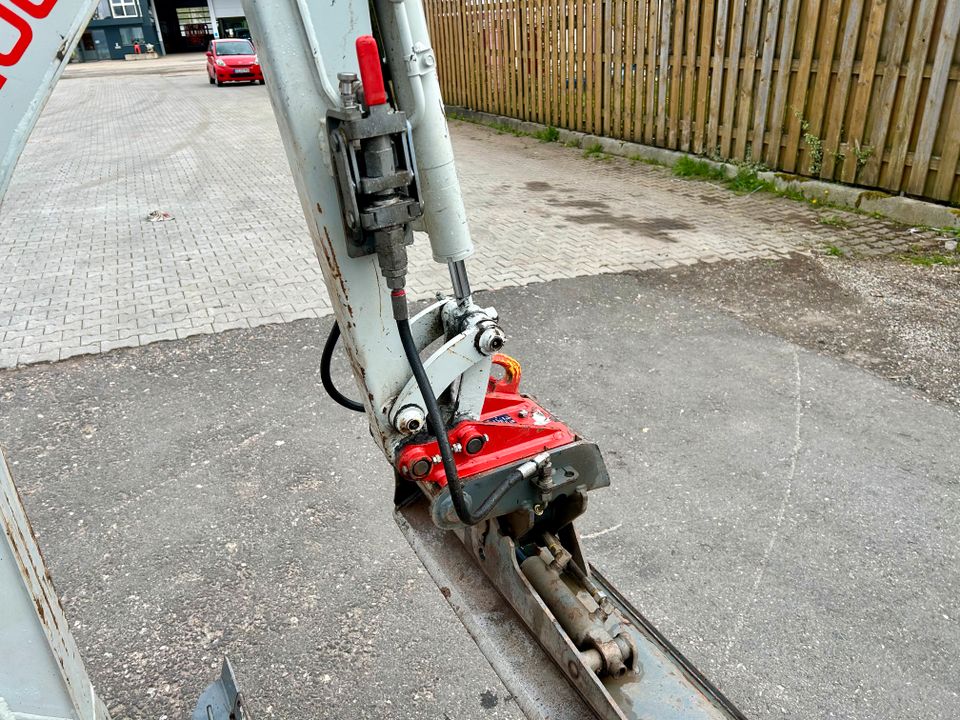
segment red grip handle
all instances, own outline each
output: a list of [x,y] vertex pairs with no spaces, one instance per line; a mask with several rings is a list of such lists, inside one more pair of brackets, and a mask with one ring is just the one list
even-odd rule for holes
[[387,100],[381,69],[380,57],[376,41],[371,35],[366,35],[356,38],[356,50],[364,93],[365,102],[368,107],[384,104]]

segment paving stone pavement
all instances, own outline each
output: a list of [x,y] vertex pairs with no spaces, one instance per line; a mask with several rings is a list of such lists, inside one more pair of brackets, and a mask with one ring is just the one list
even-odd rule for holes
[[[154,74],[125,74],[122,62],[95,73],[75,72],[58,85],[23,155],[0,213],[0,367],[47,361],[207,333],[326,315],[330,308],[264,87],[255,86],[215,87],[208,84],[202,67],[179,62]],[[917,240],[898,226],[854,215],[850,230],[818,224],[816,208],[761,194],[740,197],[711,184],[674,178],[667,169],[585,158],[579,151],[456,121],[452,131],[478,254],[469,264],[473,287],[484,290],[577,276],[734,259],[775,257],[829,243],[883,253]],[[421,237],[411,253],[411,292],[421,298],[447,286],[446,270],[431,260],[427,242]],[[158,208],[176,219],[152,224],[147,215]]]

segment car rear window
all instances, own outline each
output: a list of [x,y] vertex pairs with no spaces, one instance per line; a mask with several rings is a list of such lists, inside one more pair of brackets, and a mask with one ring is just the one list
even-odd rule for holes
[[223,41],[215,43],[216,55],[251,55],[255,53],[252,43],[247,40],[236,40],[234,41]]

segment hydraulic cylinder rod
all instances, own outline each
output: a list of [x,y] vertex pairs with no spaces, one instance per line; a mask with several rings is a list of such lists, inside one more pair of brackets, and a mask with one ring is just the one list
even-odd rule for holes
[[427,23],[421,3],[402,0],[375,0],[375,6],[400,107],[411,119],[421,197],[424,207],[424,222],[430,240],[434,261],[444,264],[463,260],[472,255],[474,250],[455,166],[453,150],[447,125],[436,67],[436,58],[430,43]]

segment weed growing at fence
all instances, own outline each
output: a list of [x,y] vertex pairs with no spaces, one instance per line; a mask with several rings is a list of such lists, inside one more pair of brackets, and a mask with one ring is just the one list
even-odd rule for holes
[[673,170],[675,176],[684,178],[714,180],[724,180],[726,177],[722,169],[714,167],[705,161],[682,156],[674,165]]
[[588,158],[600,158],[604,155],[602,147],[600,143],[595,143],[584,150],[583,155]]
[[762,180],[754,169],[747,167],[740,167],[736,175],[732,178],[726,179],[726,185],[732,190],[738,193],[744,193],[751,194],[758,191],[774,192],[775,188],[772,182]]
[[535,133],[534,136],[535,137],[542,142],[547,143],[557,142],[559,139],[559,131],[556,127],[548,126],[542,130]]
[[848,229],[851,227],[851,223],[847,220],[839,216],[833,216],[821,215],[818,219],[819,224],[844,229]]

